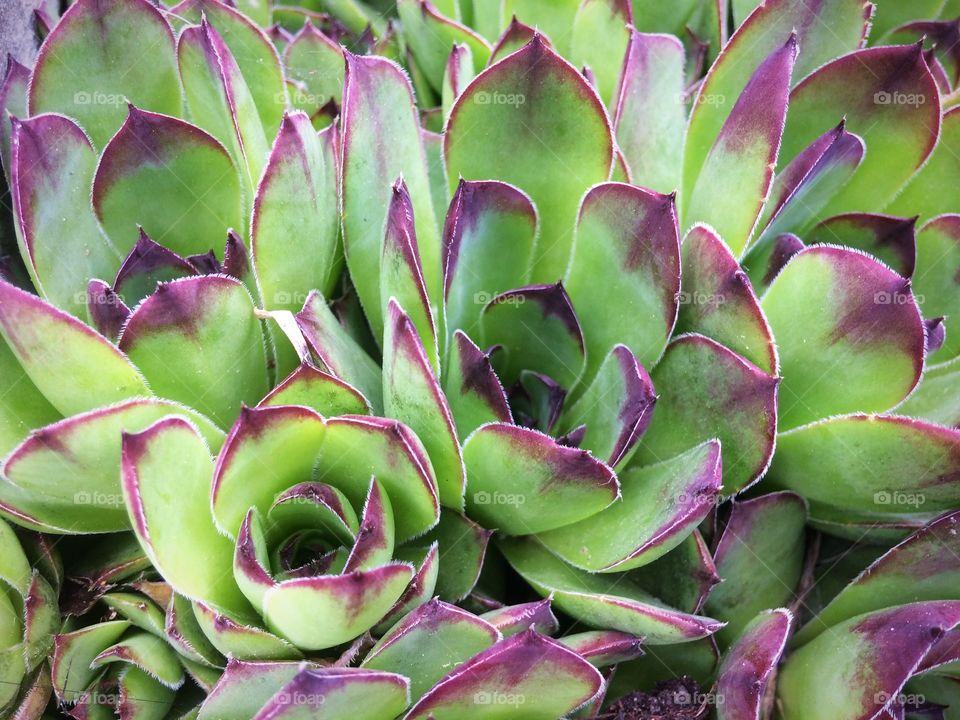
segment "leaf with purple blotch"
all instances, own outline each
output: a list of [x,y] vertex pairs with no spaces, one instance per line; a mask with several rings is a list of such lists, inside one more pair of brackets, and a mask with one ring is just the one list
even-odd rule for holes
[[479,317],[484,306],[494,296],[525,284],[529,278],[534,248],[537,241],[539,220],[536,209],[528,196],[516,187],[496,181],[468,181],[461,179],[454,193],[443,231],[443,248],[445,323],[449,333],[460,329],[473,337],[477,336]]
[[437,480],[424,446],[408,427],[395,420],[360,416],[345,416],[328,420],[325,440],[314,474],[315,480],[332,485],[345,494],[354,507],[362,507],[369,485],[370,476],[376,477],[384,487],[395,510],[397,542],[404,542],[423,534],[437,523],[440,512],[437,490]]
[[[93,208],[106,233],[118,248],[132,248],[139,225],[157,242],[183,257],[204,253],[220,244],[229,227],[243,228],[247,225],[241,209],[240,178],[225,148],[214,138],[190,123],[168,116],[151,113],[131,106],[126,120],[104,149],[93,182]],[[152,202],[142,202],[148,196]]]
[[[213,464],[208,445],[190,422],[179,416],[171,416],[155,423],[142,432],[123,435],[121,470],[123,496],[134,532],[153,564],[176,591],[188,597],[206,602],[220,609],[245,615],[250,607],[231,575],[222,572],[232,564],[233,543],[218,532],[211,515],[209,502]],[[202,563],[193,562],[193,551],[199,547],[204,549],[206,561]]]
[[719,537],[714,554],[717,572],[722,581],[710,594],[705,605],[706,612],[729,623],[716,634],[721,646],[729,646],[737,639],[756,613],[766,608],[790,605],[798,588],[805,557],[805,524],[807,516],[806,502],[799,496],[790,492],[773,492],[751,499],[734,503],[729,518]]
[[133,307],[156,290],[157,284],[185,277],[200,275],[195,267],[175,253],[153,241],[141,228],[136,243],[124,259],[117,272],[112,289],[128,307]]
[[[897,695],[927,653],[944,634],[960,623],[960,602],[932,601],[912,603],[857,616],[835,627],[792,653],[779,673],[777,694],[784,717],[790,720],[863,720],[874,717]],[[831,662],[823,663],[825,657],[833,658]]]
[[684,103],[684,48],[677,38],[663,34],[647,34],[631,30],[621,77],[617,86],[616,101],[612,107],[617,142],[635,183],[664,194],[678,190],[681,183],[682,155],[686,122],[686,109]]
[[[834,417],[780,434],[777,452],[769,474],[770,485],[792,489],[811,501],[835,508],[841,513],[866,511],[883,515],[916,512],[935,513],[953,509],[960,500],[960,492],[955,481],[960,469],[960,431],[919,420],[897,416],[850,415]],[[817,467],[817,473],[809,473],[809,467]],[[811,516],[817,516],[816,507],[812,507]]]
[[616,344],[600,366],[596,375],[573,404],[561,414],[558,430],[561,435],[582,425],[586,426],[584,437],[578,446],[589,450],[613,468],[623,467],[630,460],[641,437],[652,419],[656,397],[654,387],[648,373],[626,346]]
[[532,538],[519,538],[502,541],[499,546],[514,569],[543,596],[553,595],[553,606],[588,626],[618,630],[643,637],[647,645],[684,643],[711,635],[723,626],[721,622],[675,610],[643,590],[626,575],[597,575],[574,569],[552,554]]
[[864,160],[850,181],[836,194],[819,214],[823,218],[847,212],[876,212],[884,208],[931,155],[940,132],[939,92],[923,58],[922,49],[917,45],[874,48],[857,51],[824,65],[802,81],[792,93],[780,159],[781,166],[790,161],[812,141],[845,116],[847,130],[861,136],[866,146]]
[[838,126],[824,133],[803,150],[775,175],[774,182],[756,230],[756,238],[746,249],[746,263],[763,264],[752,259],[757,255],[765,256],[771,252],[770,246],[775,238],[787,232],[804,235],[816,221],[819,212],[849,180],[862,162],[865,151],[863,140],[845,129],[845,121],[841,121]]
[[916,259],[916,216],[908,218],[866,213],[849,213],[828,218],[812,228],[804,238],[808,244],[832,244],[861,250],[879,259],[901,276],[908,278],[913,275]]
[[258,403],[258,407],[278,405],[302,405],[314,410],[323,416],[356,415],[370,414],[369,404],[360,392],[344,381],[319,369],[311,363],[302,363]]
[[424,444],[437,478],[441,504],[456,509],[462,509],[466,477],[460,446],[450,409],[431,366],[430,360],[411,319],[392,297],[387,308],[384,337],[383,378],[384,408],[386,415],[405,423],[413,430]]
[[559,642],[572,650],[598,668],[606,667],[635,659],[643,655],[642,644],[642,638],[630,634],[617,631],[586,631],[558,638]]
[[[327,168],[321,141],[305,113],[296,112],[285,115],[254,197],[251,227],[251,250],[254,267],[265,308],[297,312],[308,293],[317,288],[325,297],[331,293],[337,280],[339,219],[337,213],[336,175]],[[279,373],[286,374],[298,365],[295,351],[289,343],[280,339],[276,342]]]
[[935,149],[925,163],[908,182],[906,186],[883,211],[898,215],[919,215],[922,221],[926,222],[941,214],[954,212],[956,208],[944,195],[942,188],[951,186],[960,180],[960,108],[955,107],[945,111],[942,118],[941,133]]
[[492,366],[489,355],[485,353],[462,331],[458,330],[454,334],[448,351],[447,368],[443,378],[443,390],[456,426],[458,436],[465,438],[481,425],[490,422],[512,422],[512,415],[504,389]]
[[176,116],[181,115],[182,105],[172,31],[160,10],[147,0],[135,0],[119,3],[103,3],[96,0],[80,0],[71,6],[45,41],[38,56],[29,91],[29,115],[51,112],[61,113],[75,119],[90,137],[97,149],[103,148],[124,120],[125,107],[128,102],[149,111]]
[[762,612],[751,620],[737,640],[723,658],[717,672],[716,697],[724,700],[717,702],[717,720],[761,720],[768,688],[775,676],[778,663],[782,655],[793,624],[793,615],[789,610],[781,608]]
[[247,192],[252,193],[261,175],[269,150],[269,143],[250,90],[233,55],[223,39],[203,16],[199,25],[188,26],[181,31],[177,47],[178,63],[191,118],[194,123],[212,135],[227,148],[244,181],[243,186]]
[[673,341],[651,375],[659,394],[657,408],[632,462],[633,466],[655,463],[687,450],[691,443],[717,438],[722,444],[724,495],[733,495],[748,487],[764,474],[773,454],[777,424],[777,392],[779,381],[729,349],[705,336],[693,334],[683,336]]
[[536,29],[519,21],[514,14],[512,19],[497,39],[491,54],[489,65],[493,65],[529,43],[537,33]]
[[573,651],[533,630],[504,639],[460,665],[441,680],[422,697],[405,716],[405,720],[465,720],[472,717],[480,720],[506,717],[521,708],[523,717],[533,720],[547,720],[566,715],[590,700],[600,692],[604,680],[597,670]]
[[449,509],[444,509],[441,513],[439,523],[423,538],[427,542],[434,541],[438,543],[441,559],[436,588],[437,595],[443,600],[454,602],[461,600],[470,593],[479,578],[484,562],[487,546],[493,531],[485,529],[464,515]]
[[508,18],[514,16],[519,17],[525,22],[536,28],[547,37],[553,39],[559,53],[565,55],[569,52],[570,29],[582,0],[558,0],[546,4],[539,0],[504,0],[502,17],[505,24]]
[[960,513],[951,512],[922,529],[888,551],[875,561],[842,590],[797,633],[793,643],[798,646],[809,642],[831,628],[857,615],[911,602],[933,600],[955,600],[960,598],[957,592],[957,578],[960,573],[960,559],[957,554],[960,543],[958,528]]
[[[108,340],[78,320],[38,298],[0,279],[0,334],[30,379],[51,405],[64,415],[76,414],[113,402],[151,394],[141,374],[128,357]],[[72,382],[64,383],[63,377],[70,377]]]
[[750,250],[740,265],[748,276],[758,295],[762,296],[793,256],[797,254],[807,246],[799,237],[791,233],[785,233],[755,246]]
[[92,669],[100,669],[112,663],[126,663],[138,668],[165,686],[174,689],[180,689],[185,679],[182,667],[175,652],[165,641],[150,633],[141,631],[129,634],[116,643],[108,647],[98,654],[90,664]]
[[670,606],[686,612],[699,613],[714,587],[721,582],[710,551],[700,531],[695,530],[675,548],[657,560],[631,571],[630,577],[640,587]]
[[4,73],[0,85],[0,166],[9,185],[11,168],[11,161],[12,117],[24,118],[28,117],[27,106],[27,94],[31,73],[30,69],[18,62],[12,55],[8,55]]
[[240,411],[241,403],[254,404],[268,391],[265,344],[259,320],[255,317],[253,302],[247,290],[239,281],[222,274],[186,278],[163,284],[134,310],[124,328],[118,346],[140,366],[155,392],[171,399],[190,403],[223,427],[229,426]]
[[223,614],[201,602],[193,602],[194,616],[203,634],[218,652],[226,657],[244,660],[288,660],[302,658],[302,653],[296,646],[245,618],[239,619],[230,615]]
[[[299,405],[242,408],[218,455],[212,485],[210,504],[217,525],[221,532],[230,537],[235,537],[248,510],[253,506],[264,514],[280,492],[309,478],[321,449],[326,427],[323,418],[314,411]],[[267,476],[262,472],[266,464],[273,469]]]
[[[567,396],[567,391],[546,374],[528,370],[522,370],[517,381],[510,388],[509,400],[512,410],[516,415],[520,425],[537,429],[548,434],[552,434]],[[561,444],[579,448],[579,443],[569,442],[569,436],[558,440]],[[498,350],[503,346],[493,345]],[[577,431],[582,433],[582,429]]]
[[915,295],[925,317],[945,316],[944,327],[946,334],[944,343],[940,350],[933,356],[936,362],[942,362],[960,355],[960,313],[955,312],[957,299],[960,295],[960,215],[944,215],[931,220],[921,227],[917,237],[917,264],[914,280]]
[[469,44],[453,44],[444,70],[441,93],[441,101],[442,113],[444,121],[449,117],[453,104],[469,83],[475,76],[474,62]]
[[681,245],[683,268],[676,333],[699,333],[714,339],[747,359],[769,374],[777,374],[778,360],[774,339],[750,281],[731,252],[712,228],[698,224],[688,232]]
[[490,647],[502,637],[497,629],[488,622],[452,605],[434,598],[411,612],[385,634],[368,653],[360,667],[376,670],[401,673],[411,679],[411,698],[416,701],[447,673],[447,669],[458,665]]
[[870,40],[872,44],[878,44],[891,45],[896,43],[890,41],[897,29],[915,20],[927,20],[937,18],[941,11],[948,12],[948,4],[942,0],[915,0],[907,4],[891,3],[885,4],[881,2],[874,15]]
[[498,376],[508,385],[519,379],[522,370],[530,370],[546,375],[567,390],[574,388],[584,372],[585,360],[585,347],[581,327],[562,282],[550,285],[532,285],[504,292],[491,298],[484,306],[480,321],[480,337],[484,346],[502,345],[503,350],[492,357],[492,361]]
[[309,18],[283,51],[283,63],[288,80],[291,85],[290,92],[291,104],[308,115],[316,129],[326,126],[330,119],[325,113],[325,109],[331,102],[338,106],[342,103],[344,68],[343,52],[337,43],[315,27]]
[[251,720],[335,720],[349,715],[357,720],[394,720],[410,703],[410,682],[408,678],[398,674],[374,671],[362,668],[319,667],[302,669],[265,704]]
[[197,619],[190,601],[181,595],[174,592],[167,606],[164,618],[163,634],[167,641],[184,659],[210,667],[221,668],[227,663],[203,632]]
[[481,427],[465,440],[463,450],[467,473],[466,505],[471,516],[487,526],[497,528],[506,534],[521,535],[546,531],[581,520],[607,507],[619,497],[620,486],[613,472],[608,466],[592,457],[589,452],[559,445],[550,437],[534,430],[501,423],[492,423]]
[[[83,130],[66,116],[45,113],[23,121],[12,118],[12,142],[9,169],[14,218],[21,254],[37,288],[50,302],[78,316],[83,315],[87,280],[91,277],[112,277],[119,265],[120,255],[100,229],[90,206],[90,187],[97,161],[97,154]],[[72,243],[62,243],[67,222],[73,239]]]
[[509,605],[486,612],[480,617],[493,625],[504,637],[509,637],[531,629],[543,635],[554,635],[559,629],[559,622],[551,608],[551,598],[515,605]]
[[574,566],[590,572],[621,572],[650,563],[677,547],[716,504],[721,485],[721,456],[720,443],[713,439],[664,462],[643,467],[634,467],[619,473],[622,500],[588,518],[551,531],[537,534],[540,542],[551,552]]
[[[725,46],[695,95],[685,146],[684,159],[683,192],[691,193],[707,157],[741,94],[761,63],[786,42],[792,33],[796,32],[799,50],[792,77],[799,79],[828,61],[860,47],[869,27],[869,17],[862,0],[837,0],[812,7],[806,0],[769,0],[745,21]],[[840,119],[841,114],[827,121],[834,126]]]
[[452,48],[457,44],[466,44],[469,48],[475,74],[480,72],[487,63],[491,52],[490,44],[483,37],[467,27],[438,13],[434,5],[426,0],[398,0],[397,9],[403,28],[403,35],[417,64],[434,90],[440,91],[445,68]]
[[[585,195],[579,212],[572,260],[566,279],[566,286],[586,333],[587,361],[586,380],[592,378],[609,351],[617,344],[623,343],[645,367],[653,367],[661,356],[675,324],[680,283],[680,246],[674,197],[619,183],[604,183],[593,188]],[[609,309],[620,309],[614,316]]]
[[920,418],[949,427],[960,427],[960,359],[955,358],[948,362],[926,369],[920,383],[911,395],[901,404],[894,409],[897,413],[906,416]]
[[172,24],[179,27],[184,22],[199,24],[204,19],[215,29],[232,54],[256,105],[256,110],[268,140],[276,135],[285,109],[286,97],[283,71],[277,50],[262,29],[250,19],[233,7],[218,0],[185,0],[170,9],[168,16]]
[[279,689],[295,678],[300,671],[312,666],[308,663],[294,662],[252,662],[235,659],[231,659],[216,685],[206,697],[198,715],[198,720],[249,720],[270,700]]
[[[97,533],[127,530],[130,526],[120,489],[121,432],[139,432],[167,415],[180,414],[189,417],[201,431],[206,442],[217,449],[223,441],[223,432],[201,415],[175,402],[143,397],[76,415],[33,431],[6,459],[3,465],[4,482],[0,486],[0,505],[9,513],[19,513],[21,521],[75,533]],[[50,477],[62,478],[57,484],[50,484]],[[26,504],[17,501],[22,493]]]
[[100,672],[90,667],[90,663],[102,650],[118,640],[131,625],[128,621],[116,620],[90,625],[76,630],[56,635],[51,664],[51,680],[58,700],[65,702],[77,702]]
[[[773,182],[773,172],[783,136],[791,79],[798,51],[796,35],[791,35],[783,46],[773,51],[758,67],[738,97],[705,158],[684,205],[684,226],[702,222],[713,225],[736,257],[741,255],[753,233]],[[727,188],[725,192],[716,192],[719,187]]]
[[391,189],[397,178],[402,176],[410,193],[425,284],[432,303],[438,306],[441,296],[440,241],[435,218],[426,157],[410,84],[402,70],[391,61],[373,56],[360,57],[347,53],[343,111],[342,182],[343,239],[348,269],[375,335],[378,339],[382,336],[384,300],[380,296],[380,266],[385,225]]
[[438,544],[435,542],[426,547],[419,544],[405,546],[396,550],[394,556],[398,560],[412,563],[415,569],[414,576],[401,596],[390,610],[373,629],[374,634],[379,635],[390,628],[406,615],[436,596],[436,585],[440,566]]
[[[631,0],[585,0],[578,9],[570,30],[570,47],[568,57],[576,66],[588,66],[595,75],[597,92],[608,108],[614,107],[626,52],[631,41],[633,18]],[[604,38],[603,42],[597,42],[597,38]]]
[[[563,275],[569,262],[572,239],[569,231],[584,191],[609,177],[614,156],[612,131],[601,100],[576,69],[556,54],[538,34],[525,47],[478,75],[453,106],[444,137],[444,150],[451,183],[461,176],[469,180],[496,178],[512,184],[529,194],[541,216],[541,237],[537,246],[531,280],[538,283],[553,283]],[[488,151],[492,144],[499,149],[495,154]]]
[[[905,398],[919,381],[924,359],[924,325],[908,281],[864,253],[833,246],[815,246],[796,254],[768,289],[761,304],[777,341],[783,379],[779,402],[780,429],[788,429],[832,415],[853,412],[878,412],[887,410]],[[828,298],[826,303],[812,303],[809,298]]]

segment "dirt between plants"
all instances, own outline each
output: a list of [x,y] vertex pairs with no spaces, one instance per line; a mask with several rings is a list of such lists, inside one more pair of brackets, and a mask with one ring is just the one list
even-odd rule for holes
[[597,716],[597,720],[701,720],[709,715],[705,697],[696,681],[688,677],[681,677],[659,682],[650,693],[638,691],[624,696]]

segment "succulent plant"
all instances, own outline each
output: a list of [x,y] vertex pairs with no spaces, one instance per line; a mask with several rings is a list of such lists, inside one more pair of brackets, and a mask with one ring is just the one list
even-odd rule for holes
[[960,216],[947,189],[960,181],[956,4],[850,0],[738,2],[400,0],[394,10],[358,0],[326,0],[322,9],[252,1],[75,0],[61,17],[45,4],[38,16],[44,40],[32,69],[10,60],[0,91],[0,147],[16,242],[0,283],[0,516],[0,577],[3,581],[0,710],[17,718],[297,718],[418,719],[715,717],[720,720],[956,717],[960,490],[960,312]]

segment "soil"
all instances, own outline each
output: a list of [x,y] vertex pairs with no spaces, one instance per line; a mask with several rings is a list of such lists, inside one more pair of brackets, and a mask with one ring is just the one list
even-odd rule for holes
[[709,708],[706,701],[706,697],[695,680],[686,676],[659,682],[650,693],[638,691],[621,698],[597,716],[597,720],[701,720],[707,717]]

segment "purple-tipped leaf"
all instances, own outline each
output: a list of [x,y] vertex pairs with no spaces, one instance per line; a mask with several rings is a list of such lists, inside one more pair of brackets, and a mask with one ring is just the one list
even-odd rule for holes
[[804,240],[809,244],[832,244],[861,250],[877,258],[903,277],[910,278],[914,272],[917,252],[916,227],[917,217],[908,218],[866,213],[850,213],[829,218],[812,228]]
[[124,325],[131,313],[130,309],[113,289],[103,280],[91,279],[87,286],[86,294],[87,302],[87,312],[95,329],[107,338],[114,341],[118,339]]
[[189,262],[165,247],[154,242],[141,227],[136,243],[125,257],[116,274],[113,284],[113,291],[120,296],[128,307],[133,307],[155,291],[158,283],[201,274]]
[[487,63],[491,53],[491,47],[487,40],[469,28],[439,13],[433,3],[427,0],[397,0],[397,11],[403,26],[403,34],[419,67],[434,90],[441,90],[445,65],[454,44],[464,44],[469,48],[472,59],[474,72],[480,72]]
[[448,509],[443,512],[437,525],[424,539],[428,541],[437,541],[443,561],[440,565],[436,587],[437,595],[444,600],[452,602],[459,601],[469,594],[478,580],[484,563],[487,546],[493,531],[485,529],[465,516]]
[[960,289],[960,225],[960,215],[943,215],[932,220],[923,226],[917,236],[917,265],[914,278],[916,297],[925,317],[930,318],[941,315],[945,316],[944,325],[946,336],[944,344],[936,356],[936,363],[948,360],[960,355],[960,313],[956,313],[956,304]]
[[[594,77],[593,85],[606,105],[611,108],[615,105],[625,55],[631,42],[633,19],[631,0],[584,0],[580,5],[574,18],[570,32],[568,57],[575,65],[589,67]],[[596,42],[601,36],[604,42]]]
[[503,386],[493,370],[489,355],[480,350],[466,334],[458,329],[453,336],[449,352],[448,366],[443,380],[444,392],[457,428],[458,435],[465,438],[481,425],[490,422],[512,422],[512,415]]
[[258,407],[277,405],[302,405],[314,410],[322,416],[361,415],[370,413],[369,404],[360,392],[344,381],[323,371],[309,363],[304,363],[299,366],[258,403]]
[[552,610],[550,597],[543,600],[503,607],[484,613],[481,617],[492,625],[506,638],[531,629],[543,635],[554,635],[559,629],[559,622]]

